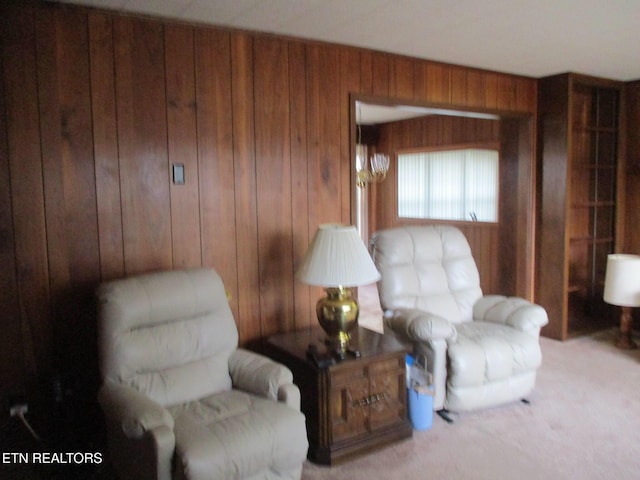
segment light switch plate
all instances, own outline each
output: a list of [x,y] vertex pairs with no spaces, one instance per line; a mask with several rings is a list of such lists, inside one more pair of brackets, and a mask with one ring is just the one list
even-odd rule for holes
[[185,165],[176,163],[177,164],[173,164],[173,183],[176,185],[182,185],[185,183],[184,172],[184,166]]

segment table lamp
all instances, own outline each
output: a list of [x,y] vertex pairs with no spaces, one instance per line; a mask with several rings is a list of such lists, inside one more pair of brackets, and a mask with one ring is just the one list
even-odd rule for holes
[[640,306],[640,256],[627,254],[609,254],[607,260],[604,293],[603,297],[605,302],[614,305],[622,307],[622,311],[620,321],[620,335],[618,340],[616,346],[623,349],[631,349],[637,347],[631,336],[631,325],[632,321],[631,308]]
[[359,313],[358,303],[352,296],[351,287],[369,284],[380,279],[380,274],[376,268],[366,247],[354,226],[334,224],[322,224],[318,229],[310,244],[302,263],[296,273],[296,278],[306,284],[324,287],[327,295],[317,300],[316,311],[319,324],[327,334],[330,345],[338,354],[344,354],[350,339],[350,330],[356,325]]

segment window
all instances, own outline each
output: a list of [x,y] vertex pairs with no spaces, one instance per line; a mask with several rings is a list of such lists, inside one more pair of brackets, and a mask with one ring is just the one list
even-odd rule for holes
[[498,175],[499,155],[497,149],[485,148],[457,148],[455,149],[398,153],[398,217],[409,218],[487,222],[498,222]]

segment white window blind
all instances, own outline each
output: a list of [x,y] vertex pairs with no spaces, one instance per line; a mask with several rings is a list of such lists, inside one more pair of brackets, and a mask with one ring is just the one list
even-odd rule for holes
[[489,222],[498,222],[498,151],[493,149],[470,148],[412,153],[402,153],[398,155],[398,216],[404,218],[419,218]]

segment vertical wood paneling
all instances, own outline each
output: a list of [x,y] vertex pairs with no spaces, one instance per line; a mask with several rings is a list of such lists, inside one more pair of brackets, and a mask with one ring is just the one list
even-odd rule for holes
[[41,138],[50,283],[58,361],[67,369],[75,367],[95,349],[95,327],[93,301],[93,289],[100,277],[94,168],[91,111],[87,17],[79,12],[56,12],[53,16],[41,10],[37,16],[38,87],[40,110],[40,132]]
[[124,255],[120,175],[118,152],[118,139],[115,96],[115,73],[112,16],[90,12],[89,17],[90,62],[93,138],[94,152],[96,201],[99,237],[100,269],[102,279],[107,280],[124,276]]
[[340,222],[342,203],[340,196],[342,189],[340,147],[338,140],[340,136],[340,114],[339,79],[325,73],[339,70],[339,56],[337,48],[321,45],[310,45],[308,49],[307,60],[308,124],[308,159],[310,168],[309,185],[310,200],[309,205],[309,221],[310,231],[314,234],[319,224],[330,222]]
[[389,64],[390,62],[389,57],[385,54],[380,54],[372,56],[372,94],[376,96],[390,96],[390,74],[389,72],[390,68]]
[[18,392],[25,393],[20,380],[25,378],[25,368],[22,349],[23,343],[16,274],[16,263],[12,211],[11,184],[9,172],[9,150],[7,142],[7,131],[4,88],[4,77],[2,63],[0,61],[0,266],[0,305],[3,311],[1,324],[4,332],[0,338],[0,383],[9,392]]
[[498,89],[498,108],[507,111],[515,111],[517,107],[517,96],[516,79],[508,75],[500,74],[497,79]]
[[360,88],[357,92],[364,94],[369,95],[373,94],[373,56],[372,52],[368,51],[361,51],[359,64],[360,68]]
[[640,255],[640,207],[640,161],[640,81],[635,81],[627,84],[626,93],[627,100],[626,104],[627,108],[627,150],[626,192],[627,196],[625,212],[626,216],[625,222],[626,226],[623,251]]
[[498,108],[498,75],[490,72],[483,73],[484,91],[484,103],[486,108],[489,109],[494,110]]
[[39,375],[46,372],[51,362],[53,349],[52,324],[49,305],[49,275],[46,245],[46,232],[40,143],[35,38],[32,9],[25,8],[11,12],[3,19],[15,32],[10,41],[4,44],[2,54],[5,98],[6,130],[11,191],[17,285],[17,297],[19,304],[20,337],[6,340],[19,342],[22,350],[22,358],[15,361],[23,363],[28,378],[20,379],[24,385],[33,384]]
[[[290,137],[292,192],[291,198],[292,208],[293,248],[294,272],[298,268],[305,254],[313,234],[310,228],[308,217],[309,207],[309,164],[307,160],[307,122],[306,73],[306,45],[296,42],[289,44],[289,57],[288,61],[290,100]],[[311,296],[310,288],[304,284],[294,280],[294,308],[295,328],[300,329],[315,324],[315,303]]]
[[413,99],[414,97],[414,84],[415,80],[414,69],[414,64],[413,60],[403,57],[396,57],[390,63],[390,80],[389,93],[391,97]]
[[451,72],[449,67],[439,64],[425,63],[424,67],[425,71],[425,84],[424,99],[430,101],[437,103],[449,103],[451,100],[451,84],[450,80]]
[[54,17],[38,15],[39,28],[38,43],[38,70],[41,142],[43,147],[43,160],[49,258],[53,288],[69,288],[69,281],[95,281],[95,272],[99,272],[94,163],[90,161],[93,155],[93,140],[90,89],[88,44],[86,16],[75,14],[59,14]]
[[[518,125],[517,120],[509,119],[502,119],[501,124],[501,140],[500,188],[500,232],[501,238],[510,240],[503,243],[501,255],[497,257],[500,269],[503,273],[499,287],[501,292],[511,292],[517,284],[517,274],[514,269],[509,266],[518,261],[516,238],[520,210],[519,197],[513,198],[512,192],[518,192],[519,165],[518,160],[519,156],[518,145],[514,139],[518,139]],[[525,214],[521,216],[526,218]]]
[[[285,41],[272,39],[259,39],[254,42],[253,59],[254,68],[255,136],[257,215],[260,292],[261,335],[268,335],[281,331],[290,331],[294,325],[293,292],[293,248],[292,231],[290,125],[288,50]],[[279,65],[280,69],[274,69],[272,65]]]
[[[565,211],[568,205],[568,197],[566,188],[568,177],[568,168],[565,160],[568,154],[564,139],[570,131],[569,121],[565,120],[564,112],[569,112],[569,76],[556,76],[542,80],[542,88],[549,93],[540,96],[539,106],[541,118],[539,127],[541,134],[540,149],[543,156],[549,159],[541,171],[539,191],[544,192],[540,197],[540,208],[545,214],[539,216],[538,226],[538,252],[544,252],[544,261],[538,261],[536,297],[544,303],[550,322],[544,329],[544,335],[552,338],[565,339],[568,333],[567,322],[560,321],[566,317],[568,309],[568,299],[565,294],[568,275],[568,264],[565,260],[565,253],[568,249],[568,239],[566,234]],[[552,136],[545,132],[556,132]]]
[[123,222],[125,270],[127,274],[172,267],[171,225],[167,141],[165,74],[163,26],[159,23],[124,17],[116,17],[114,26],[116,69],[116,94]]
[[238,281],[238,316],[237,320],[240,337],[247,341],[258,339],[261,335],[259,274],[258,237],[256,194],[256,167],[254,129],[254,97],[253,56],[253,39],[245,34],[231,34],[231,44],[233,135],[235,201],[236,239],[238,251],[237,261]]
[[[347,224],[352,224],[352,206],[356,203],[352,200],[355,193],[355,170],[351,162],[352,154],[356,141],[352,136],[351,101],[341,102],[340,121],[340,141],[341,151],[340,158],[342,186],[341,197],[342,201],[341,222]],[[351,92],[357,92],[360,88],[360,69],[352,67],[360,63],[360,53],[354,49],[341,49],[340,54],[340,99],[349,98]]]
[[192,267],[202,265],[201,242],[193,240],[199,238],[201,229],[200,225],[196,114],[194,40],[193,28],[185,26],[168,25],[165,30],[166,93],[169,176],[173,176],[171,165],[180,164],[184,165],[185,179],[184,185],[175,185],[171,179],[170,193],[171,203],[171,225],[173,264],[174,268]]
[[[637,208],[640,204],[640,81],[626,83],[625,93],[626,99],[626,131],[622,134],[627,138],[626,153],[626,171],[622,173],[626,176],[626,185],[625,192],[626,198],[623,221],[625,226],[623,244],[620,251],[636,254],[640,254],[640,208]],[[633,309],[633,320],[636,327],[640,324],[640,313],[637,309]]]
[[474,70],[468,70],[466,78],[466,106],[472,108],[483,108],[486,106],[485,95],[486,90],[484,80],[484,73]]
[[238,282],[237,263],[238,249],[236,241],[236,217],[234,175],[232,112],[231,89],[231,58],[230,37],[228,33],[202,29],[195,32],[195,79],[196,83],[198,174],[200,198],[200,235],[197,241],[201,243],[203,265],[215,268],[221,277],[231,297],[230,303],[235,316],[238,317]]
[[496,259],[500,257],[497,253],[499,242],[499,228],[494,225],[481,224],[477,225],[463,224],[458,226],[465,236],[470,246],[473,256],[478,268],[480,279],[480,284],[485,294],[507,294],[508,292],[500,290],[500,281]]
[[424,101],[426,89],[427,89],[427,81],[426,70],[424,62],[417,60],[416,59],[413,63],[414,89],[414,100],[420,101]]
[[[535,300],[535,259],[536,213],[538,209],[536,193],[536,186],[538,182],[538,172],[535,161],[528,161],[529,152],[536,152],[535,142],[536,134],[536,125],[533,116],[523,116],[512,121],[517,122],[518,132],[517,146],[518,152],[518,200],[518,209],[515,233],[511,238],[516,247],[514,263],[506,270],[513,274],[514,270],[516,278],[514,294],[529,299]],[[516,142],[515,136],[509,141]]]
[[467,82],[467,69],[455,66],[450,68],[451,102],[456,105],[467,105],[467,95],[468,91]]
[[[340,116],[339,79],[332,75],[327,75],[327,72],[338,72],[340,63],[338,49],[330,46],[313,44],[307,47],[306,81],[307,85],[307,135],[308,139],[307,160],[309,164],[308,172],[309,204],[308,218],[310,235],[314,236],[319,224],[341,222],[342,204],[340,197],[342,186],[339,143],[340,133]],[[322,294],[320,288],[311,288],[311,299],[318,299]]]
[[[354,190],[350,161],[352,145],[350,98],[352,94],[399,97],[438,104],[536,114],[535,80],[354,48],[263,36],[100,12],[67,5],[29,3],[27,7],[2,8],[2,73],[0,137],[6,156],[0,163],[0,203],[7,208],[0,216],[0,259],[9,258],[0,280],[5,289],[0,297],[0,309],[17,318],[9,326],[2,324],[7,335],[0,345],[7,358],[20,357],[11,368],[3,367],[2,377],[12,389],[48,369],[62,358],[89,357],[81,365],[95,364],[95,347],[87,341],[95,325],[88,315],[88,295],[99,281],[144,271],[203,264],[215,268],[224,279],[243,345],[275,331],[315,325],[314,305],[321,292],[296,281],[293,274],[320,222],[351,222],[351,201]],[[403,140],[448,143],[460,138],[460,124],[448,119],[421,133],[402,131]],[[470,234],[491,279],[504,273],[493,261],[496,232]],[[391,181],[375,186],[375,200],[386,206],[395,195]],[[171,185],[171,163],[185,163],[186,185]],[[64,352],[69,331],[81,331],[83,347]],[[492,136],[492,130],[466,120],[475,137]],[[63,299],[80,308],[66,319]],[[519,189],[528,180],[518,175]]]
[[[63,150],[61,134],[62,122],[68,127],[68,118],[63,119],[62,104],[59,94],[58,75],[65,75],[58,71],[56,62],[58,42],[56,24],[56,16],[40,11],[36,11],[36,35],[38,94],[40,130],[40,141],[42,148],[42,161],[47,239],[49,256],[48,260],[51,279],[50,284],[52,298],[57,298],[69,281],[68,255],[67,247],[73,239],[67,236],[67,227],[65,223],[65,197],[64,184],[66,161],[62,158]],[[71,115],[73,111],[71,107],[64,115]],[[60,48],[73,48],[70,44]]]
[[516,86],[516,111],[523,112],[535,111],[537,107],[537,83],[526,78],[517,77],[515,78]]

